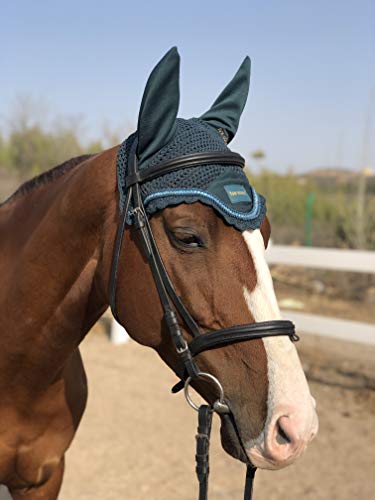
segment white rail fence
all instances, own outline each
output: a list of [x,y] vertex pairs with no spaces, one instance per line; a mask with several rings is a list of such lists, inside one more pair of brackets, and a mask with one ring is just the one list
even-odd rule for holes
[[[266,257],[269,264],[279,264],[311,268],[364,273],[375,273],[375,252],[352,250],[344,250],[325,248],[298,247],[279,245],[271,245],[266,252]],[[307,333],[338,338],[342,340],[352,341],[375,345],[375,324],[366,323],[310,314],[288,310],[282,310],[283,316],[291,320],[296,324],[297,330]],[[129,341],[129,336],[121,326],[113,320],[110,333],[111,343],[120,344]]]
[[[268,264],[280,264],[292,266],[364,273],[375,273],[375,252],[352,250],[344,250],[324,248],[298,247],[278,245],[271,245],[266,254]],[[283,315],[294,322],[298,330],[307,333],[338,338],[342,340],[352,341],[375,345],[375,324],[347,320],[287,310],[282,310]]]
[[327,248],[299,247],[280,245],[271,245],[266,252],[266,257],[269,264],[283,264],[291,266],[300,266],[304,267],[365,273],[375,273],[375,252],[355,250],[348,250]]

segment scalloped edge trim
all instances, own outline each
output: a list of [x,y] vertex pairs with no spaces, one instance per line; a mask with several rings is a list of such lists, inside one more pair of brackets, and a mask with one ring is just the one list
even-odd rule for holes
[[234,210],[217,198],[211,194],[201,190],[195,189],[173,189],[156,192],[149,195],[143,201],[145,208],[148,203],[157,199],[169,197],[174,197],[195,196],[202,197],[212,202],[219,210],[236,219],[239,219],[243,221],[248,221],[258,218],[260,211],[260,206],[259,195],[252,186],[251,187],[253,198],[253,208],[248,212],[239,212]]

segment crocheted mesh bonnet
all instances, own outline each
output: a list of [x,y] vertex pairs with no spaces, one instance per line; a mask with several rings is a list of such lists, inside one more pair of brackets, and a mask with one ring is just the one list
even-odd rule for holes
[[[167,207],[183,203],[193,203],[198,201],[214,208],[224,219],[227,223],[242,231],[259,228],[266,213],[265,199],[250,185],[246,175],[241,167],[216,164],[210,164],[178,170],[142,183],[141,188],[142,199],[146,212],[150,216],[156,212]],[[175,135],[171,141],[162,148],[140,167],[141,170],[156,166],[163,161],[198,152],[226,152],[230,151],[219,132],[203,120],[195,118],[187,120],[178,118]],[[126,189],[125,180],[130,149],[136,136],[136,132],[122,143],[119,149],[117,161],[117,172],[120,197],[120,207],[121,213],[124,207]],[[133,224],[132,207],[130,207],[126,220],[129,225]]]
[[[162,162],[198,152],[226,152],[230,151],[227,145],[235,135],[248,95],[250,80],[250,59],[246,57],[237,72],[212,105],[200,118],[182,119],[177,117],[180,96],[179,86],[180,59],[177,48],[173,47],[158,63],[149,76],[143,95],[138,118],[137,131],[125,140],[119,148],[117,160],[117,174],[120,197],[120,210],[123,212],[126,192],[126,178],[130,149],[136,136],[138,167],[140,171],[157,166]],[[148,217],[167,207],[183,203],[189,204],[199,202],[210,206],[229,224],[241,231],[259,228],[265,215],[266,207],[264,198],[256,193],[239,165],[226,165],[218,163],[202,165],[176,170],[144,182],[140,186],[142,200]],[[134,224],[131,205],[125,219],[129,225]]]

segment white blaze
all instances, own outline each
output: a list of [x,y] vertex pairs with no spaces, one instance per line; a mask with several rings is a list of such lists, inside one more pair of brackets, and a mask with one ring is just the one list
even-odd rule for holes
[[[309,432],[313,425],[316,418],[308,385],[295,347],[287,336],[262,338],[267,357],[269,385],[267,407],[267,416],[265,428],[258,438],[249,443],[245,443],[246,449],[255,446],[259,448],[264,440],[267,429],[279,416],[278,409],[282,407],[289,407],[298,413],[299,419],[304,421],[305,432]],[[252,258],[256,272],[257,284],[251,292],[245,286],[243,292],[248,308],[256,322],[279,319],[281,316],[274,291],[272,279],[265,257],[264,241],[261,233],[259,229],[246,231],[242,233]]]

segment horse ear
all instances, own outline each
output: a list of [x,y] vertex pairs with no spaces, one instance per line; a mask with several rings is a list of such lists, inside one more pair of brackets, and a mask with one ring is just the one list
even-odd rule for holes
[[180,58],[176,47],[172,47],[159,62],[153,70],[148,79],[142,99],[138,120],[138,147],[137,151],[140,164],[144,163],[148,159],[170,141],[175,132],[176,126],[176,120],[179,103],[179,80]]
[[246,102],[249,90],[250,80],[250,72],[251,62],[249,57],[246,57],[234,77],[221,93],[209,110],[200,117],[219,131],[225,137],[227,144],[231,141],[236,133],[238,128],[240,118]]

